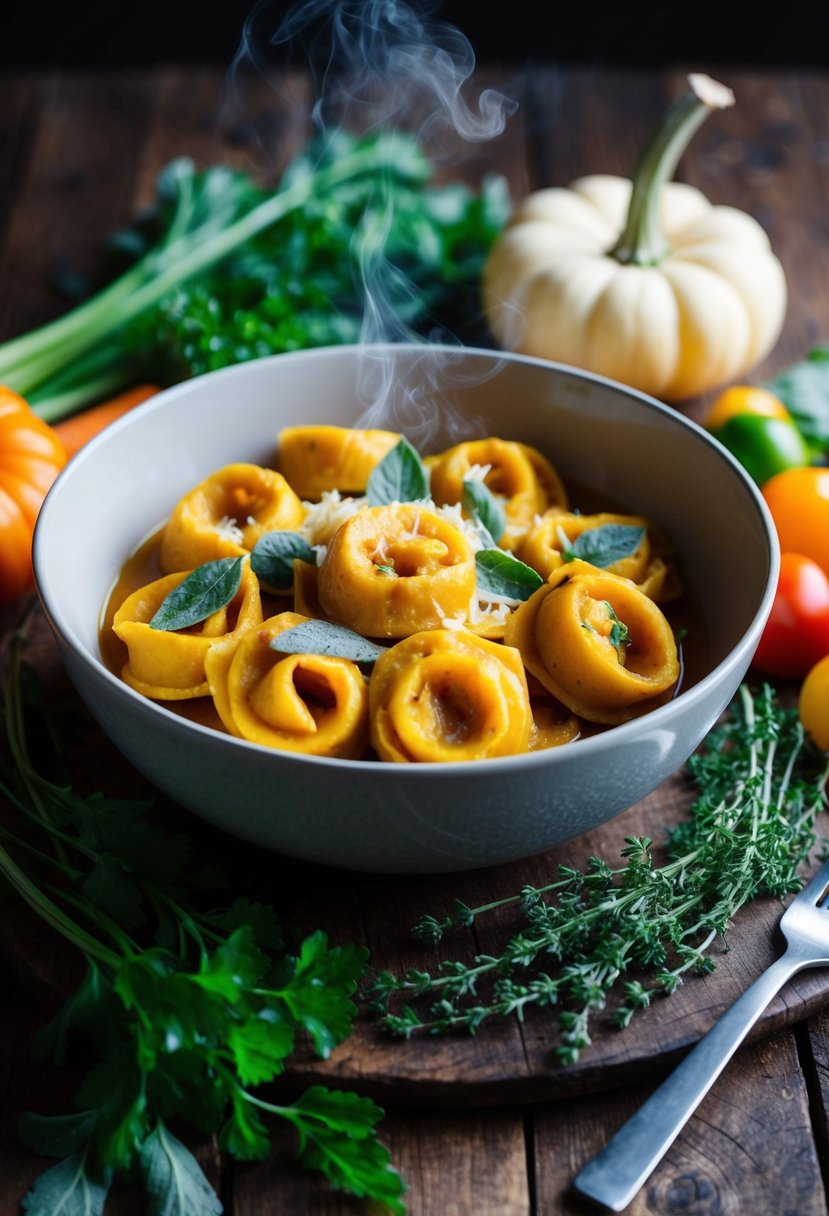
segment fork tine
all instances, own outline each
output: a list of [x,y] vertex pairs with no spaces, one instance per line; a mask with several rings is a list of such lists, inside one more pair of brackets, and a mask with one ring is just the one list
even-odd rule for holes
[[807,885],[802,890],[796,898],[805,902],[810,902],[816,905],[822,901],[829,888],[829,860],[827,860]]

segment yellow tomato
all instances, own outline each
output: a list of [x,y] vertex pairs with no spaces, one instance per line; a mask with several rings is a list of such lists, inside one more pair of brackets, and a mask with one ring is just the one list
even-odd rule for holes
[[807,674],[802,683],[799,695],[798,708],[801,723],[818,748],[824,751],[829,751],[829,654],[816,663]]

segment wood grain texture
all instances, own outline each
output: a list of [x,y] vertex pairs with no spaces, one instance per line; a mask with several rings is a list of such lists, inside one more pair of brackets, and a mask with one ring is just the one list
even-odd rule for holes
[[[780,905],[762,900],[738,916],[713,976],[689,980],[674,997],[654,1005],[622,1033],[597,1024],[594,1045],[573,1069],[555,1067],[553,1022],[536,1015],[489,1026],[478,1036],[407,1044],[382,1036],[373,1020],[361,1016],[354,1034],[327,1063],[297,1058],[283,1091],[320,1080],[374,1094],[388,1109],[380,1131],[407,1183],[411,1216],[553,1216],[580,1212],[567,1193],[570,1178],[654,1084],[775,955]],[[51,284],[55,270],[91,270],[100,239],[151,200],[158,170],[175,155],[190,155],[201,165],[222,161],[272,178],[301,144],[308,129],[309,88],[298,75],[271,82],[235,78],[215,69],[169,67],[136,72],[9,77],[0,100],[0,170],[9,185],[0,205],[0,277],[15,288],[0,295],[0,337],[12,336],[55,315],[66,306]],[[768,1012],[630,1212],[674,1216],[681,1212],[809,1216],[826,1210],[819,1156],[829,1161],[829,1018],[814,1016],[829,996],[829,976],[814,971],[788,984]],[[802,357],[829,332],[829,245],[825,218],[829,178],[829,81],[821,73],[722,72],[738,97],[736,107],[702,127],[678,173],[720,202],[749,209],[766,227],[790,277],[790,305],[780,343],[751,378],[757,380]],[[412,941],[408,928],[424,911],[446,911],[456,896],[473,906],[549,879],[560,859],[582,865],[594,851],[616,860],[626,834],[660,835],[687,810],[692,793],[678,774],[658,791],[602,829],[560,850],[510,866],[436,879],[345,874],[251,852],[162,800],[157,806],[227,864],[236,888],[274,900],[298,933],[323,926],[334,940],[368,944],[374,969],[433,964],[436,955]],[[449,139],[439,148],[441,176],[477,182],[487,170],[506,174],[515,198],[541,185],[563,185],[585,172],[627,173],[660,112],[682,87],[683,71],[613,72],[549,65],[516,72],[487,68],[476,82],[502,91],[519,106],[502,137],[474,145]],[[17,1143],[13,1128],[22,1109],[66,1109],[74,1078],[36,1063],[31,1050],[32,1028],[76,980],[78,964],[18,901],[0,900],[0,946],[14,973],[4,991],[0,1037],[1,1159],[0,1216],[17,1214],[20,1196],[45,1163]],[[288,1138],[265,1166],[220,1163],[210,1143],[195,1145],[231,1216],[356,1216],[365,1206],[330,1192],[295,1166]],[[106,789],[143,796],[149,787],[91,727],[79,746],[78,763]],[[37,619],[34,654],[53,697],[73,708],[80,723],[89,722],[67,682],[43,620]],[[504,910],[450,940],[459,958],[496,948],[515,927],[514,913]],[[132,1216],[143,1208],[137,1195],[123,1190],[107,1206],[106,1216]],[[0,614],[0,639],[7,639],[26,607],[20,603]],[[791,1029],[808,1044],[798,1061]],[[688,403],[689,414],[700,418],[704,401]]]
[[[786,1031],[740,1053],[738,1067],[733,1060],[627,1210],[628,1216],[661,1216],[768,1213],[815,1216],[826,1212],[826,1200],[810,1122],[807,1091],[792,1034]],[[577,1216],[595,1209],[570,1191],[570,1180],[635,1111],[652,1090],[637,1085],[621,1093],[587,1098],[538,1110],[533,1114],[533,1137],[538,1211],[546,1216]]]

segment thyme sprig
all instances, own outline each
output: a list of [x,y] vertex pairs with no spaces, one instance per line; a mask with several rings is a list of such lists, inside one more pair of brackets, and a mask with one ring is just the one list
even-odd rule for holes
[[[573,1063],[591,1042],[590,1023],[615,1000],[609,1021],[622,1028],[657,995],[672,995],[688,972],[709,973],[716,967],[711,952],[718,940],[727,949],[727,930],[740,908],[761,896],[783,898],[801,887],[800,869],[816,844],[816,817],[824,807],[829,763],[807,740],[795,708],[783,705],[768,684],[753,692],[744,684],[727,712],[685,767],[698,793],[686,820],[669,829],[660,865],[651,838],[626,836],[618,867],[595,855],[583,870],[563,864],[552,882],[471,909],[459,900],[443,918],[425,914],[412,929],[417,941],[438,947],[446,931],[471,926],[488,914],[514,905],[524,923],[498,954],[477,954],[471,963],[443,958],[432,971],[411,969],[400,978],[385,970],[372,978],[367,998],[389,1032],[408,1038],[418,1033],[442,1035],[459,1030],[475,1033],[486,1020],[514,1015],[523,1020],[527,1008],[556,1009],[559,1034],[556,1056],[564,1063]],[[410,998],[396,1013],[388,1005],[395,995]]]

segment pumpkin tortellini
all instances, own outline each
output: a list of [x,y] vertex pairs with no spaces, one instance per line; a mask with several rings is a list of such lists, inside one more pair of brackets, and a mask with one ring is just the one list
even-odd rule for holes
[[677,693],[682,666],[672,624],[661,605],[683,600],[678,561],[657,525],[643,515],[577,510],[555,465],[532,445],[494,437],[469,440],[423,458],[396,432],[329,426],[296,426],[276,436],[273,467],[229,463],[201,481],[177,502],[159,533],[126,564],[106,611],[107,661],[133,689],[250,743],[299,754],[409,764],[482,760],[554,748],[647,712]]
[[404,638],[417,631],[438,628],[445,618],[467,614],[476,588],[476,570],[473,550],[463,531],[437,513],[415,502],[362,508],[338,529],[318,569],[318,595],[322,610],[351,629],[366,636],[381,638]]
[[519,650],[525,666],[544,687],[581,719],[609,725],[621,723],[654,707],[672,691],[679,677],[679,660],[673,630],[658,606],[630,580],[578,560],[559,567],[545,584],[514,612],[507,625],[505,641]]
[[391,647],[376,662],[370,681],[371,741],[380,759],[395,761],[458,761],[510,755],[528,750],[532,725],[532,718],[524,668],[518,651],[461,630],[439,629],[418,632]]
[[219,717],[229,733],[249,741],[280,749],[313,755],[353,758],[363,754],[368,736],[368,693],[364,676],[355,664],[345,659],[317,654],[280,654],[279,634],[308,619],[290,611],[268,618],[258,628],[214,648],[206,657],[207,680]]
[[120,673],[124,681],[147,697],[167,701],[186,700],[207,695],[209,691],[205,669],[208,652],[220,642],[234,642],[242,635],[259,624],[263,618],[259,584],[251,570],[247,567],[242,573],[239,591],[228,604],[212,613],[197,626],[184,631],[169,631],[152,627],[150,622],[167,597],[184,581],[186,573],[167,575],[139,589],[125,599],[114,615],[112,629],[127,648],[128,658]]
[[591,537],[601,538],[610,535],[625,538],[617,543],[618,553],[608,552],[601,568],[630,579],[647,595],[657,603],[676,597],[680,590],[675,568],[665,542],[646,517],[608,512],[583,514],[552,508],[536,519],[516,547],[516,556],[546,578],[569,560],[572,547],[581,543],[589,554]]
[[501,536],[493,538],[505,548],[514,550],[529,529],[534,519],[552,507],[567,507],[567,494],[559,474],[546,457],[530,445],[496,438],[487,438],[458,444],[438,455],[427,458],[432,495],[436,504],[445,505],[463,502],[464,482],[477,472],[484,485],[503,500],[505,527]]
[[251,464],[235,463],[218,470],[195,487],[178,502],[164,529],[159,556],[160,569],[166,573],[191,570],[206,562],[228,556],[237,556],[252,550],[257,540],[270,531],[296,528],[301,525],[305,512],[300,498],[280,473]]

